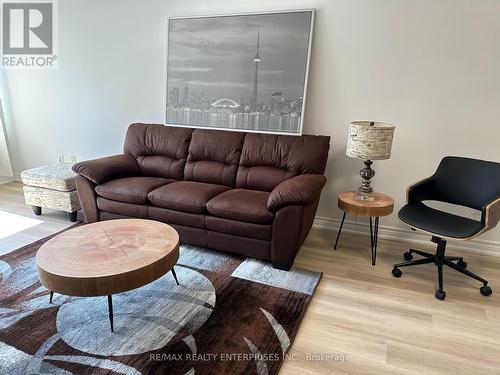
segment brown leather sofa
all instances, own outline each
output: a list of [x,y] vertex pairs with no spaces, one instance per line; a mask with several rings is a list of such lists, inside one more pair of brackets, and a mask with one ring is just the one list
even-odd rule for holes
[[154,219],[171,224],[179,233],[181,242],[262,259],[272,262],[273,267],[286,270],[290,269],[298,252],[312,225],[322,189],[326,181],[324,175],[329,149],[329,136],[288,136],[172,127],[156,124],[133,124],[128,128],[123,154],[78,163],[72,168],[78,175],[76,179],[78,193],[86,222],[130,217]]

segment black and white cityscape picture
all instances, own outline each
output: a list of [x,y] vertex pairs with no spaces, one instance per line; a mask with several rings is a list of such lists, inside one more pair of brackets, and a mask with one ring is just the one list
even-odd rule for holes
[[313,10],[200,17],[169,18],[168,27],[166,124],[289,134],[301,134],[307,81],[307,75],[314,15]]

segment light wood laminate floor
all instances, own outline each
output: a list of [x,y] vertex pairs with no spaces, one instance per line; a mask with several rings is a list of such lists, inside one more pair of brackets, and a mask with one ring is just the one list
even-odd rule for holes
[[[1,255],[54,233],[59,231],[73,224],[69,221],[68,214],[57,210],[42,209],[43,215],[39,216],[35,216],[31,208],[25,204],[21,183],[15,182],[2,185],[0,185],[0,255]],[[80,213],[77,219],[82,220]]]
[[[446,268],[444,276],[447,295],[445,302],[434,299],[437,277],[434,265],[425,265],[403,270],[403,275],[399,280],[391,276],[392,265],[402,260],[402,253],[410,246],[404,242],[380,240],[377,265],[371,267],[368,237],[343,234],[337,252],[332,249],[335,233],[313,230],[298,255],[296,266],[324,273],[289,354],[290,359],[283,364],[280,374],[468,374],[500,374],[500,257],[484,256],[457,251],[449,252],[466,258],[470,269],[488,279],[494,294],[487,298],[479,294],[479,283]],[[12,225],[12,214],[28,220],[34,219],[42,222],[0,239],[0,254],[36,240],[70,225],[66,214],[50,211],[40,217],[35,217],[30,208],[25,206],[20,183],[11,183],[0,187],[0,237],[2,225]]]

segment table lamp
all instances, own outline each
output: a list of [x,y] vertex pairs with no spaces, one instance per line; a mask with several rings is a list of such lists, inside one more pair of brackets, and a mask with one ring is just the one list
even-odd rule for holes
[[346,153],[347,156],[354,158],[362,159],[364,163],[364,167],[360,172],[362,179],[362,184],[354,198],[360,200],[374,200],[373,193],[373,189],[371,186],[371,180],[375,175],[375,171],[371,168],[372,160],[381,160],[390,158],[395,125],[381,122],[359,121],[355,121],[350,123]]

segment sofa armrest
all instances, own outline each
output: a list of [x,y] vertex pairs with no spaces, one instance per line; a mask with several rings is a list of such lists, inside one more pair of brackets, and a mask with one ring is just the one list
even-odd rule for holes
[[267,208],[272,211],[275,211],[287,205],[304,205],[310,203],[320,195],[322,189],[326,182],[326,177],[318,174],[303,174],[284,181],[274,188],[268,198],[267,204]]
[[74,172],[86,178],[96,184],[100,184],[107,181],[120,178],[139,175],[139,167],[134,157],[126,154],[122,154],[118,155],[112,156],[76,163],[72,168]]

